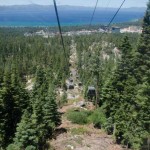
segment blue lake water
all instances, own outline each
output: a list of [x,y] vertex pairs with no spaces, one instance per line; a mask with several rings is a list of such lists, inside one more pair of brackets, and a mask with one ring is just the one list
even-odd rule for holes
[[[48,10],[43,12],[42,11],[26,12],[25,11],[19,12],[14,12],[0,11],[0,26],[44,26],[55,26],[57,25],[56,16],[54,11],[50,11],[50,13]],[[85,25],[89,24],[91,15],[91,11],[87,10],[81,11],[74,11],[62,10],[58,13],[60,14],[60,19],[61,25],[65,26],[76,25]],[[143,17],[144,16],[144,12],[136,12],[120,11],[113,23],[126,22],[130,21],[134,21]],[[98,11],[97,11],[93,20],[93,24],[107,24],[111,19],[115,13],[115,11],[104,11],[100,10]]]

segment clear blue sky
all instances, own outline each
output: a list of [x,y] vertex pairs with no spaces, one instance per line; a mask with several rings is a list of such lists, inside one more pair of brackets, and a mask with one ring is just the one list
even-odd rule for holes
[[[0,0],[0,5],[14,5],[31,4],[36,4],[45,5],[49,5],[53,4],[53,0]],[[95,4],[96,0],[56,0],[58,5],[67,5],[84,6],[89,6],[93,7]],[[126,1],[123,7],[146,7],[146,2],[147,4],[148,0],[126,0]],[[122,0],[99,0],[99,5],[97,6],[102,7],[107,7],[105,6],[113,7],[117,7],[121,4]]]

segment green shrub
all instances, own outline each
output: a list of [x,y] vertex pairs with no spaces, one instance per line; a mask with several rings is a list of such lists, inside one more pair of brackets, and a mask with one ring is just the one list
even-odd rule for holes
[[20,146],[14,144],[10,144],[7,148],[7,150],[20,150]]
[[90,122],[94,124],[95,126],[100,128],[105,126],[105,125],[107,121],[105,114],[101,108],[100,108],[96,110],[88,117],[90,118],[88,118]]
[[25,150],[36,150],[36,147],[32,146],[28,146],[28,148],[27,146]]
[[90,111],[69,111],[67,114],[67,119],[69,120],[73,123],[79,124],[83,125],[88,123],[92,123],[97,127],[105,127],[107,125],[107,121],[104,111],[100,108],[92,112]]
[[73,123],[83,125],[88,123],[88,118],[91,114],[91,112],[87,111],[69,111],[67,114],[67,119],[71,121]]

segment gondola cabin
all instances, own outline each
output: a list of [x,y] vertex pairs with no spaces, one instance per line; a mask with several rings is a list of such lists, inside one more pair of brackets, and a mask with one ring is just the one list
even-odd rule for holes
[[69,82],[72,83],[73,83],[73,79],[71,78],[69,78]]
[[77,74],[76,79],[79,79],[79,76]]
[[95,87],[91,86],[89,86],[88,89],[87,94],[88,100],[92,100],[91,101],[96,98],[96,91]]
[[78,86],[82,86],[82,82],[80,82],[79,81]]
[[67,89],[71,89],[69,90],[74,89],[74,84],[72,83],[68,83],[67,85]]

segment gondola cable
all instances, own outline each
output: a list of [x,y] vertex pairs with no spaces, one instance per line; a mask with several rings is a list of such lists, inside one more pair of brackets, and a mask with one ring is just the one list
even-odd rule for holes
[[59,31],[60,36],[62,45],[64,52],[66,63],[67,67],[68,65],[67,58],[67,54],[66,53],[64,41],[63,37],[62,32],[60,21],[58,12],[57,5],[55,0],[53,0],[54,4],[55,11],[58,25]]
[[[89,22],[88,30],[90,30],[90,28],[92,25],[92,24],[94,17],[98,4],[99,0],[96,0],[96,2],[92,15],[90,19],[90,24]],[[111,0],[109,0],[105,8],[105,12],[106,11],[108,6],[109,6]]]
[[97,7],[99,0],[96,0],[96,3],[91,17],[90,22],[88,29],[90,29],[91,26],[93,21],[94,17]]
[[[114,20],[118,14],[120,10],[124,4],[126,0],[123,0],[121,4],[113,16],[108,24],[106,26],[108,30],[111,24]],[[103,36],[106,32],[103,32],[101,36],[101,40]]]
[[112,18],[107,26],[108,27],[110,27],[111,24],[114,20],[117,15],[124,4],[126,0],[123,0],[123,1],[120,6],[117,10],[113,17]]

